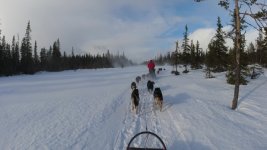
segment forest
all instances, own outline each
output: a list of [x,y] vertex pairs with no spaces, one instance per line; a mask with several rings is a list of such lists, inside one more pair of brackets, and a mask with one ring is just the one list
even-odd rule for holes
[[124,53],[115,55],[110,53],[108,49],[106,53],[94,55],[89,54],[75,54],[75,51],[72,47],[72,53],[68,55],[65,51],[62,53],[60,41],[58,38],[48,49],[42,47],[39,52],[37,45],[37,41],[35,41],[33,46],[31,39],[31,26],[29,20],[26,30],[25,35],[21,42],[13,36],[12,43],[7,43],[5,35],[1,36],[1,29],[0,32],[0,76],[8,76],[22,74],[33,74],[40,71],[61,71],[65,70],[88,69],[105,68],[118,67],[116,66],[122,67],[130,65],[133,65],[133,62],[126,57]]

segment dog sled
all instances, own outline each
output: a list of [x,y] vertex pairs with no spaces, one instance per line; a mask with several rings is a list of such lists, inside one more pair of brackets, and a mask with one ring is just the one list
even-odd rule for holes
[[128,144],[127,149],[128,150],[167,150],[165,145],[162,139],[156,134],[152,132],[148,131],[144,131],[139,133],[138,133],[134,136],[131,139]]
[[151,69],[153,70],[149,70],[149,74],[148,74],[151,79],[156,79],[156,76],[155,69]]

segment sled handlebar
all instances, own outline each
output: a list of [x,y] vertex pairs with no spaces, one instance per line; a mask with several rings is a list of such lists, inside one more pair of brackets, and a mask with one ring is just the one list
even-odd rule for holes
[[[141,132],[137,134],[133,137],[132,138],[128,144],[127,149],[125,150],[167,150],[165,145],[161,138],[156,134],[152,132],[148,131],[145,131]],[[161,143],[163,147],[164,148],[145,148],[131,147],[130,146],[132,142],[137,136],[141,135],[142,134],[150,134],[157,138]]]
[[156,148],[140,148],[130,147],[126,149],[129,150],[164,150],[166,149]]

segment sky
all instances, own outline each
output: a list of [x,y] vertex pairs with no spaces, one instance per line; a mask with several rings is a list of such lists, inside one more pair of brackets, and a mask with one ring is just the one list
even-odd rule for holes
[[[160,54],[164,54],[175,50],[175,41],[181,41],[186,25],[188,26],[189,38],[195,42],[199,40],[200,46],[205,50],[216,29],[217,17],[220,16],[224,27],[229,30],[230,19],[227,11],[217,5],[217,1],[213,0],[207,0],[200,3],[197,3],[192,0],[119,0],[28,0],[0,0],[0,28],[2,32],[10,42],[13,36],[22,38],[25,34],[27,24],[30,20],[32,32],[32,44],[36,39],[39,51],[42,47],[49,48],[59,37],[61,44],[61,52],[65,51],[67,54],[71,54],[72,46],[76,54],[87,53],[95,54],[109,51],[115,54],[124,52],[126,56],[136,62],[140,62],[151,59]],[[247,42],[254,42],[259,32],[248,28],[247,35]]]

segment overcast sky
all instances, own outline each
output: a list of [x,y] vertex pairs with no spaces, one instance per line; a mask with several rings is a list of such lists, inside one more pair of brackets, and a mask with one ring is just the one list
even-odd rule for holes
[[[66,51],[69,55],[73,46],[76,53],[88,52],[92,54],[107,52],[107,49],[116,54],[124,52],[126,56],[135,61],[139,62],[153,58],[160,53],[166,53],[174,50],[175,46],[175,41],[182,39],[186,23],[188,26],[190,40],[199,40],[201,48],[206,49],[208,44],[216,29],[217,17],[220,16],[224,27],[229,30],[228,25],[230,22],[227,11],[217,5],[217,0],[207,0],[201,3],[196,3],[192,0],[0,0],[0,28],[2,31],[2,35],[6,35],[7,40],[11,41],[13,35],[19,35],[21,39],[25,34],[27,23],[30,19],[32,31],[32,43],[36,40],[39,48],[49,48],[50,45],[59,38],[61,42],[61,52]],[[253,41],[258,36],[257,31],[251,30],[247,30],[247,41]]]

